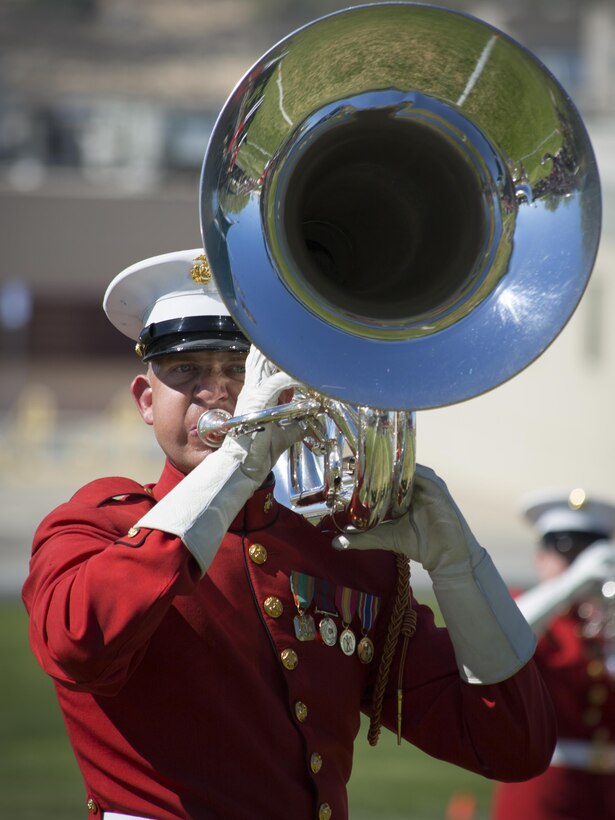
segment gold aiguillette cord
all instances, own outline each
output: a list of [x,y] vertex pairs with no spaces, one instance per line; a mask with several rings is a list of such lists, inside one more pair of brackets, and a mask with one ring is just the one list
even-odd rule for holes
[[371,718],[368,734],[368,741],[373,747],[377,744],[381,727],[381,718],[384,695],[388,681],[391,665],[397,646],[399,635],[403,634],[404,640],[399,671],[397,694],[397,724],[398,744],[401,740],[403,700],[403,671],[406,657],[408,640],[415,633],[417,614],[409,605],[410,568],[408,557],[401,553],[397,553],[396,560],[398,573],[396,595],[383,650],[380,661],[372,702]]

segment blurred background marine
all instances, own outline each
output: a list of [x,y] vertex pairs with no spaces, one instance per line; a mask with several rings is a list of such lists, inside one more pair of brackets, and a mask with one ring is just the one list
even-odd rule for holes
[[534,562],[539,583],[517,598],[518,605],[540,639],[535,657],[553,699],[558,719],[558,740],[550,768],[542,775],[524,783],[502,784],[495,791],[493,820],[517,820],[522,817],[534,820],[590,820],[615,818],[615,541],[615,503],[588,497],[582,489],[575,489],[569,494],[542,492],[527,498],[523,512],[540,537]]

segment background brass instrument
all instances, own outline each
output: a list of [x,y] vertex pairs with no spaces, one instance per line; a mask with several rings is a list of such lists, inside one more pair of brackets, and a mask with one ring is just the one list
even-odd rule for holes
[[[239,82],[219,116],[205,157],[201,182],[201,222],[204,246],[220,292],[232,315],[254,344],[305,387],[298,398],[307,404],[274,411],[306,418],[306,443],[320,461],[310,463],[304,447],[290,453],[287,487],[292,505],[319,501],[345,512],[351,526],[365,529],[408,509],[415,455],[414,411],[462,402],[507,381],[541,355],[573,314],[591,274],[599,241],[601,212],[599,175],[585,126],[565,91],[537,58],[502,32],[468,15],[414,3],[384,3],[351,8],[322,18],[289,35],[264,55]],[[243,429],[242,422],[204,422],[201,431]],[[267,423],[273,416],[265,414],[253,424]]]

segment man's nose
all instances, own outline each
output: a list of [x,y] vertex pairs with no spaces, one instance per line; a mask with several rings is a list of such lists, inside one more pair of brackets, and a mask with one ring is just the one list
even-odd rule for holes
[[195,394],[199,395],[204,394],[210,399],[228,398],[229,377],[223,370],[213,370],[206,373],[201,374],[195,385]]

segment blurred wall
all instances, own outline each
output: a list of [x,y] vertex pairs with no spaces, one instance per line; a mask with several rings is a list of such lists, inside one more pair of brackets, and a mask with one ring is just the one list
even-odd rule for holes
[[[127,386],[139,365],[126,341],[106,321],[99,306],[107,284],[117,272],[140,258],[201,243],[197,207],[199,167],[217,111],[240,76],[279,37],[316,16],[345,7],[346,3],[220,0],[179,0],[173,3],[100,0],[5,2],[0,8],[0,248],[0,304],[4,292],[0,342],[0,591],[14,593],[25,574],[31,536],[40,518],[84,482],[102,474],[123,473],[144,481],[157,478],[161,456],[128,397]],[[538,53],[565,84],[586,117],[603,174],[605,218],[602,247],[588,291],[568,327],[539,361],[505,386],[462,405],[418,414],[418,459],[435,467],[446,479],[480,539],[493,549],[498,564],[513,582],[531,579],[532,536],[520,521],[516,507],[523,492],[546,485],[568,490],[579,485],[601,496],[615,498],[612,476],[615,448],[610,416],[613,395],[615,295],[611,275],[615,254],[615,52],[615,10],[605,2],[466,2],[458,1],[451,8],[473,12],[508,31]]]

